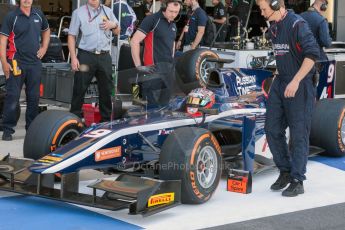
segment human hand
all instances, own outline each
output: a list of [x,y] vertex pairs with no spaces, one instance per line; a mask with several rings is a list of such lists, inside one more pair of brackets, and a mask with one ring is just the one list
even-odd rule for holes
[[37,57],[40,59],[42,59],[45,54],[46,54],[47,50],[48,49],[44,47],[40,47],[40,48],[37,52]]
[[293,98],[295,95],[298,89],[299,85],[299,81],[294,79],[287,85],[287,86],[285,90],[284,95],[287,98]]
[[79,60],[75,57],[76,58],[71,58],[71,66],[73,71],[79,71],[80,63],[79,65]]
[[7,61],[4,63],[2,63],[2,66],[4,74],[6,79],[8,79],[10,75],[10,71],[13,71],[12,67]]
[[116,22],[112,22],[112,21],[105,19],[107,20],[102,20],[104,21],[100,24],[100,28],[104,30],[107,30],[116,29],[118,25],[117,24]]
[[176,50],[180,50],[182,42],[179,40],[176,44]]
[[154,65],[150,65],[152,66],[137,66],[136,69],[138,73],[145,74],[151,74],[155,72],[156,70]]

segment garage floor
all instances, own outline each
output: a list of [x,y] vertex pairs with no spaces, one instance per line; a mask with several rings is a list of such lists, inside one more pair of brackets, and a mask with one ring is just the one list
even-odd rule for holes
[[[345,158],[328,158],[316,156],[310,159],[308,163],[307,181],[305,183],[305,194],[292,198],[281,197],[280,192],[271,192],[268,188],[278,175],[276,170],[267,171],[254,176],[253,181],[253,192],[249,194],[239,194],[226,191],[226,182],[223,178],[217,190],[212,198],[205,205],[181,205],[149,217],[145,218],[139,215],[134,216],[128,215],[128,211],[124,210],[115,212],[80,206],[34,197],[18,195],[12,193],[0,192],[0,229],[87,229],[137,229],[141,228],[156,229],[197,229],[211,227],[221,229],[345,229]],[[0,158],[8,153],[12,155],[21,157],[25,132],[24,127],[24,113],[22,113],[13,142],[4,142],[0,140]],[[91,189],[86,187],[92,180],[100,175],[92,171],[86,171],[81,176],[82,180],[81,187],[82,192],[91,193]]]

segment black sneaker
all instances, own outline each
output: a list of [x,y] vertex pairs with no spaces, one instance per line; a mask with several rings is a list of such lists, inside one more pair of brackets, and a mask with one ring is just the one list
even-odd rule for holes
[[9,133],[4,132],[2,136],[2,140],[7,141],[12,141],[12,139],[13,139],[11,134]]
[[286,189],[282,192],[282,196],[290,197],[294,197],[300,194],[303,194],[304,192],[303,182],[296,179],[293,179],[288,188]]
[[270,188],[272,189],[270,190],[276,191],[280,190],[286,187],[291,181],[291,177],[289,172],[280,172],[280,174],[277,180],[272,184]]

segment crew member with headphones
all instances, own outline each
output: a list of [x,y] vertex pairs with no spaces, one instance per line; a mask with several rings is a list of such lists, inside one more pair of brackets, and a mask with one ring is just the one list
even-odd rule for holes
[[326,61],[328,60],[327,56],[323,50],[323,47],[330,47],[332,43],[332,39],[330,36],[328,25],[328,21],[327,20],[321,13],[326,11],[328,6],[328,1],[326,0],[316,0],[313,4],[307,11],[302,13],[301,16],[308,22],[309,26],[315,37],[320,47],[320,61]]
[[[161,5],[161,11],[145,17],[138,29],[134,34],[130,42],[133,62],[139,71],[142,65],[147,66],[155,65],[157,71],[161,73],[163,72],[170,73],[169,76],[173,72],[172,67],[167,65],[173,63],[173,59],[175,50],[175,41],[177,30],[177,28],[174,20],[179,14],[181,7],[181,2],[178,0],[165,0]],[[170,82],[165,82],[164,80],[170,81],[169,77],[165,77],[165,79],[159,79],[151,80],[147,77],[147,81],[141,82],[141,93],[143,98],[151,105],[164,104],[168,103],[170,92]],[[140,54],[140,43],[144,40],[144,49],[143,62],[141,61]],[[155,96],[155,90],[161,90],[160,96]],[[162,88],[167,87],[168,92],[162,92]],[[162,76],[165,74],[159,74]]]
[[[275,163],[280,172],[278,179],[271,185],[271,190],[276,191],[283,189],[290,183],[289,187],[282,192],[283,196],[292,197],[304,193],[303,181],[306,180],[305,174],[306,172],[307,156],[309,152],[309,138],[312,113],[315,100],[315,95],[316,91],[312,81],[313,76],[315,72],[314,63],[319,57],[319,48],[314,37],[305,20],[293,12],[285,10],[284,0],[255,0],[261,10],[261,14],[267,20],[272,22],[269,32],[270,37],[272,41],[278,73],[271,86],[267,103],[265,129],[267,141]],[[286,128],[289,127],[290,133],[290,142],[288,147],[287,143],[285,133]]]

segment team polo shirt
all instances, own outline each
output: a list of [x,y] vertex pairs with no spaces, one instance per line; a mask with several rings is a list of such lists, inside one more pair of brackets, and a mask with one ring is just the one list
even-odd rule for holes
[[169,63],[173,61],[173,52],[176,35],[177,30],[175,22],[170,22],[166,19],[161,11],[160,11],[152,15],[145,17],[138,30],[144,33],[146,36],[144,40],[144,58],[143,62],[145,66],[155,64],[161,62],[169,62]]
[[40,47],[40,39],[42,31],[45,31],[49,29],[48,22],[41,10],[32,8],[29,16],[26,16],[18,6],[15,10],[8,13],[3,21],[0,33],[8,38],[8,44],[6,54],[7,58],[11,60],[15,59],[21,64],[35,64],[40,62],[40,60],[37,56],[37,52]]
[[[225,8],[222,2],[219,2],[214,8],[214,10],[213,15],[214,19],[221,19],[225,17],[226,17],[226,13]],[[217,29],[219,29],[219,27],[223,24],[217,23],[215,21],[215,25],[217,26]]]
[[201,26],[207,27],[206,26],[208,18],[208,17],[206,13],[202,8],[199,7],[193,11],[189,11],[188,16],[188,23],[187,21],[188,28],[188,32],[185,33],[184,40],[184,45],[189,45],[194,41],[198,31],[198,27]]
[[272,41],[273,45],[274,52],[280,79],[284,80],[287,82],[291,81],[300,68],[304,59],[309,58],[316,61],[319,57],[319,47],[308,25],[304,19],[290,10],[282,20],[271,25],[269,32],[270,37]]

